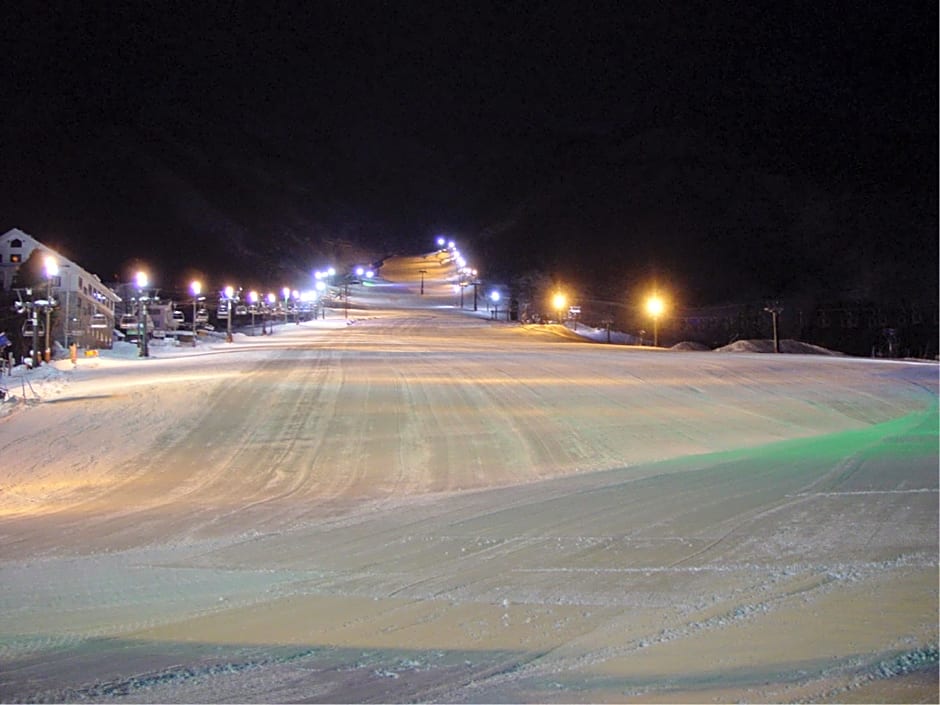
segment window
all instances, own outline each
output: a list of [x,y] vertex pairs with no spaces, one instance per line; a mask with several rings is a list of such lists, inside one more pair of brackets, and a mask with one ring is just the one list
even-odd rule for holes
[[17,254],[11,254],[10,257],[10,262],[13,263],[20,263],[21,261],[21,255]]
[[19,249],[22,248],[22,241],[18,239],[14,239],[9,242],[11,248],[15,248]]

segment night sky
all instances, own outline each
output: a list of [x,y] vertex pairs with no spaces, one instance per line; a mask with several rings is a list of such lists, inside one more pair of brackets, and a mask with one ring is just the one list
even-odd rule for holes
[[357,249],[378,255],[423,251],[438,232],[456,238],[490,278],[504,281],[537,270],[600,297],[613,297],[652,278],[670,282],[690,304],[792,295],[859,299],[937,297],[937,9],[933,2],[849,2],[381,3],[348,1],[306,3],[302,11],[265,3],[94,3],[50,9],[33,2],[6,11],[0,228],[20,227],[111,281],[143,263],[169,289],[198,272],[210,278],[299,285],[312,268]]

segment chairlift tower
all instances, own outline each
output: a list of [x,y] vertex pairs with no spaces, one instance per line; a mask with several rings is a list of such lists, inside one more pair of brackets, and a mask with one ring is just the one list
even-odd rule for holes
[[779,339],[778,334],[778,316],[783,311],[783,307],[778,302],[774,302],[765,306],[764,310],[770,313],[772,317],[774,352],[776,353],[780,353]]

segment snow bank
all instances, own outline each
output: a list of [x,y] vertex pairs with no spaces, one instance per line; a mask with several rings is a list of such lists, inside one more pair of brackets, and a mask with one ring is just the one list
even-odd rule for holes
[[711,349],[708,346],[694,341],[682,341],[672,346],[669,350],[680,351],[707,351]]
[[[753,339],[751,340],[739,340],[716,349],[717,352],[774,353],[773,339]],[[801,354],[810,354],[836,356],[842,356],[842,353],[811,344],[791,339],[780,340],[780,353]]]

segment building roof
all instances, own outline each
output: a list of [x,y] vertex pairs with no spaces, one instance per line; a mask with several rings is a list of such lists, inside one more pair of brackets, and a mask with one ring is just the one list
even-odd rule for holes
[[[89,282],[97,282],[100,286],[100,293],[116,303],[122,300],[117,294],[101,281],[99,276],[86,270],[77,263],[69,259],[50,247],[44,244],[32,236],[17,228],[13,228],[0,235],[0,248],[6,248],[13,239],[20,239],[23,243],[23,262],[36,249],[41,249],[48,252],[54,256],[60,267],[69,267],[70,273],[83,278]],[[1,268],[18,268],[21,263],[12,263],[4,260],[0,264]]]

